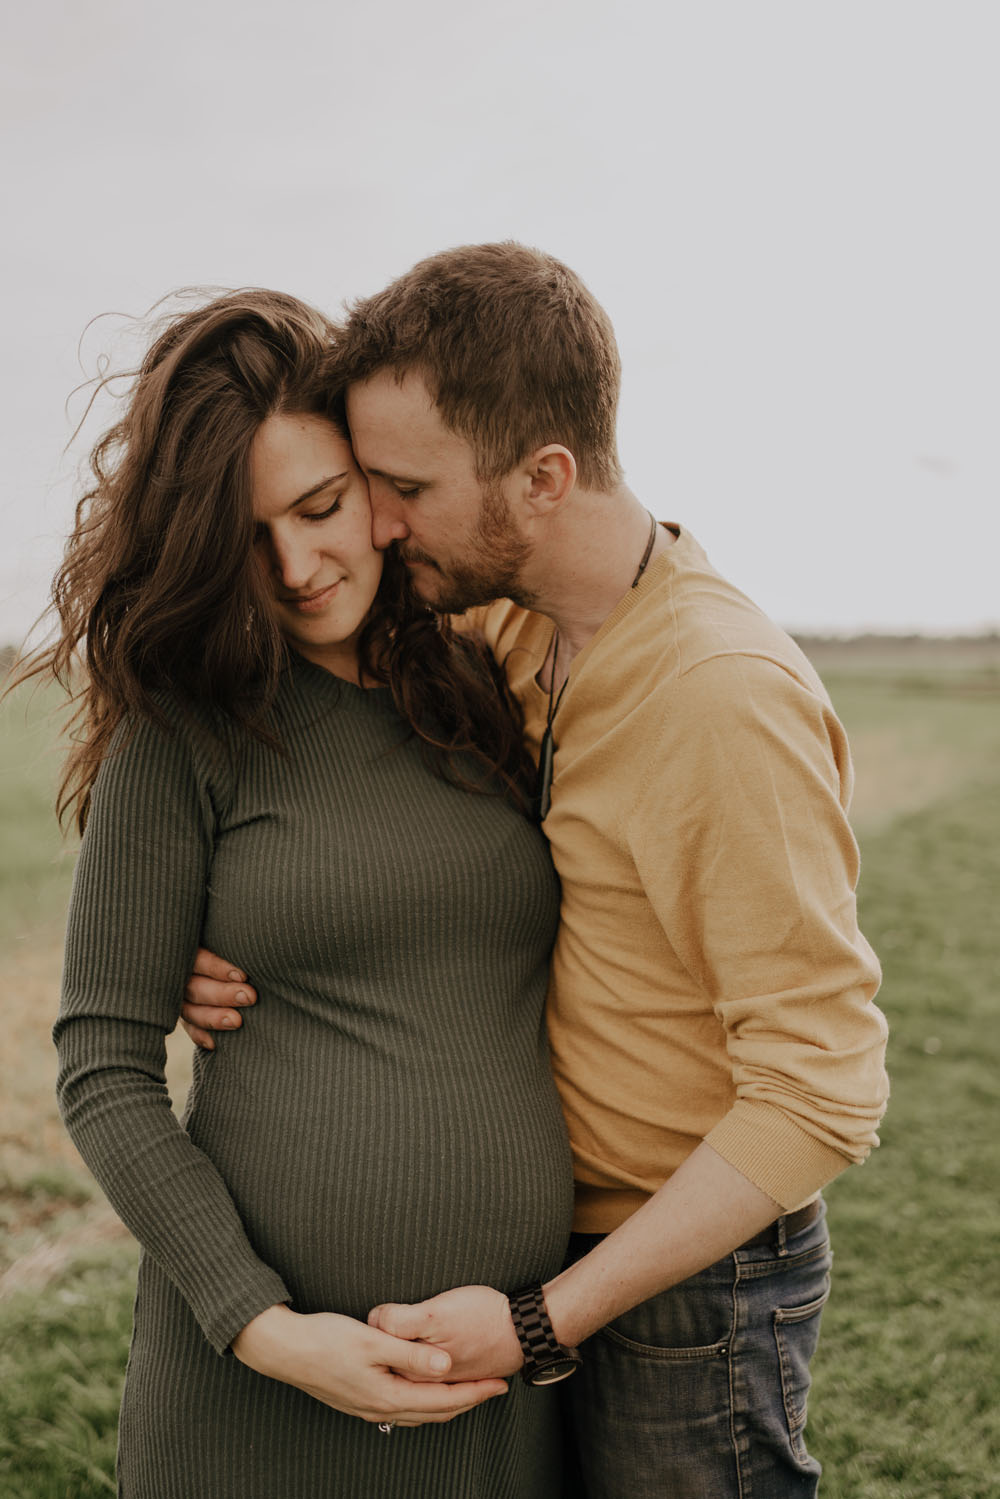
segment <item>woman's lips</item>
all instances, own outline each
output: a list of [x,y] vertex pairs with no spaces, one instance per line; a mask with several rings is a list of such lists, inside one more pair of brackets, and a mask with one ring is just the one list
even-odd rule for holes
[[311,614],[321,612],[332,599],[342,579],[308,596],[294,596],[290,598],[282,598],[281,603],[301,613]]

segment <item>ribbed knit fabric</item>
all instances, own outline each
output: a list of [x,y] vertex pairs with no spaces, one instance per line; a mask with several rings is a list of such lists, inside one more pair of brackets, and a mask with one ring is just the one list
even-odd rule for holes
[[[363,1318],[376,1302],[418,1300],[453,1285],[484,1282],[510,1290],[558,1271],[569,1227],[572,1193],[566,1132],[550,1074],[541,1012],[559,894],[541,835],[499,798],[466,794],[431,774],[385,691],[356,689],[296,657],[274,710],[285,754],[227,730],[224,745],[165,701],[173,732],[142,722],[102,767],[74,883],[59,1024],[60,1102],[73,1140],[144,1249],[120,1435],[120,1493],[130,1499],[312,1499],[323,1496],[529,1499],[554,1492],[556,1455],[552,1397],[512,1381],[510,1394],[450,1423],[383,1433],[220,1355],[250,1318],[277,1301]],[[244,966],[261,996],[238,1034],[218,1036],[215,1054],[199,1054],[183,1129],[171,1111],[163,1078],[164,1034],[172,1028],[198,939]]]

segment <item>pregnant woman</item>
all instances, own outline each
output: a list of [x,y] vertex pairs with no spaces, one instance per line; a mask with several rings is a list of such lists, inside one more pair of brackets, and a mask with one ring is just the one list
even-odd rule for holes
[[[559,897],[542,837],[522,812],[519,727],[485,651],[452,635],[408,595],[406,581],[371,546],[367,486],[331,413],[331,325],[302,303],[270,292],[241,292],[172,318],[149,348],[119,423],[94,449],[94,486],[82,503],[56,590],[62,636],[30,669],[65,677],[82,646],[76,741],[60,800],[86,827],[73,890],[58,1036],[61,1108],[74,1141],[143,1249],[120,1428],[119,1484],[125,1499],[414,1499],[540,1499],[559,1490],[554,1394],[512,1383],[447,1384],[431,1347],[400,1342],[364,1325],[375,1303],[418,1301],[450,1286],[483,1282],[515,1290],[559,1271],[572,1212],[569,1153],[546,1054],[542,1007]],[[163,1055],[198,943],[241,955],[262,998],[241,1033],[199,1056],[183,1124],[170,1111]]]

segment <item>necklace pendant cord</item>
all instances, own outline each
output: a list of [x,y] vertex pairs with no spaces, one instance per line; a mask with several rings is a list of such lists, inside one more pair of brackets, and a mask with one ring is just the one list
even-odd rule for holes
[[[555,685],[558,651],[560,642],[558,629],[553,635],[551,672],[546,723],[541,743],[535,797],[535,815],[538,822],[543,821],[550,809],[555,747],[553,736],[553,721],[569,681],[568,674],[556,698]],[[646,546],[630,588],[636,587],[647,567],[655,541],[657,523],[655,517],[650,513],[650,530]]]
[[650,512],[650,530],[645,549],[630,588],[635,588],[640,580],[648,564],[655,541],[657,524],[655,517]]

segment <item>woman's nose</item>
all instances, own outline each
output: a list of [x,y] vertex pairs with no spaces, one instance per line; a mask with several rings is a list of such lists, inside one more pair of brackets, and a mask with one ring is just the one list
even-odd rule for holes
[[304,538],[294,542],[275,538],[271,544],[272,557],[275,575],[283,588],[289,592],[296,592],[305,590],[315,574],[317,563],[315,548],[305,542]]

